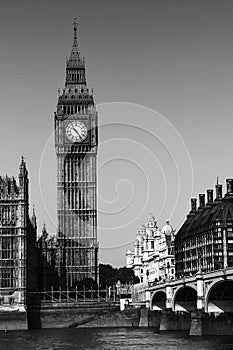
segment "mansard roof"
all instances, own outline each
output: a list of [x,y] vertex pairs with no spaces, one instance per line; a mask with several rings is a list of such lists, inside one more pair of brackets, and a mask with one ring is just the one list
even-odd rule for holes
[[233,194],[229,194],[227,193],[224,198],[216,200],[215,201],[200,208],[200,207],[194,212],[191,211],[187,219],[177,233],[175,240],[176,242],[184,239],[189,238],[205,231],[209,228],[215,226],[217,222],[221,222],[221,226],[226,226],[228,221],[233,223]]

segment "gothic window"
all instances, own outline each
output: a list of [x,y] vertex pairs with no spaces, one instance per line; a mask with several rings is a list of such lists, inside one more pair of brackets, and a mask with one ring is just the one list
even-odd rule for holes
[[6,237],[2,237],[2,259],[11,259],[12,255],[12,246],[10,238]]
[[81,209],[82,207],[81,191],[79,188],[78,188],[78,208]]
[[2,280],[1,286],[2,288],[6,288],[13,287],[13,269],[11,268],[4,268],[3,272],[2,270],[1,282]]

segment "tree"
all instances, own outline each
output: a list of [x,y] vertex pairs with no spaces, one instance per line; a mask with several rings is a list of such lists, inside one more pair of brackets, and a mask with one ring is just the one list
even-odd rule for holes
[[78,291],[83,291],[84,287],[85,287],[86,290],[97,290],[98,288],[98,286],[94,279],[90,278],[84,278],[84,279],[80,281],[76,281],[72,286],[72,289],[76,289],[76,287]]
[[134,274],[134,273],[133,269],[124,267],[119,268],[113,268],[111,265],[107,264],[100,264],[99,267],[99,275],[100,287],[102,288],[106,288],[106,286],[111,286],[115,284],[119,281],[119,279],[122,284],[134,283],[138,283],[138,279]]

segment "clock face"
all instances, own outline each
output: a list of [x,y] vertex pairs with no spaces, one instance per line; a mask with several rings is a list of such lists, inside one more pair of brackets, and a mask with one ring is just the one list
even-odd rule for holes
[[81,142],[87,138],[87,129],[86,125],[79,121],[73,121],[66,125],[66,134],[68,138],[74,142]]

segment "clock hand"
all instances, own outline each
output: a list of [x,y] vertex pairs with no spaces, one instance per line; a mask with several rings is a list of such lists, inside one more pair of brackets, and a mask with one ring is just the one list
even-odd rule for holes
[[81,137],[78,131],[74,128],[72,128],[80,138],[81,138]]

